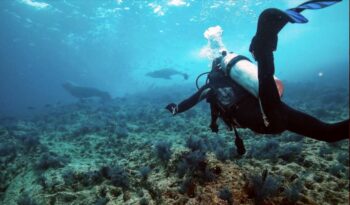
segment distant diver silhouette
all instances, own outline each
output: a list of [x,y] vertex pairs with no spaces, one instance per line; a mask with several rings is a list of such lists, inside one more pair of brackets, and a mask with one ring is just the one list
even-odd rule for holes
[[184,80],[187,80],[188,78],[188,74],[184,73],[174,69],[170,68],[165,68],[163,69],[162,69],[146,73],[147,76],[154,78],[160,78],[170,80],[172,76],[177,75],[183,76]]
[[97,88],[79,86],[74,84],[70,82],[66,82],[62,84],[62,85],[65,90],[73,96],[79,99],[81,99],[93,97],[97,97],[103,100],[107,101],[112,99],[109,93],[107,92],[96,89]]

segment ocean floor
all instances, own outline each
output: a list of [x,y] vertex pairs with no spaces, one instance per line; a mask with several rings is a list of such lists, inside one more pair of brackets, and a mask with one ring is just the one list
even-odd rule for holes
[[[170,96],[161,90],[154,89],[148,93],[118,98],[109,103],[103,103],[93,100],[86,100],[71,104],[52,107],[50,111],[28,120],[4,118],[0,121],[0,204],[12,205],[17,204],[85,204],[89,205],[138,204],[199,204],[203,205],[228,204],[272,204],[318,204],[322,205],[349,204],[349,140],[333,143],[326,143],[306,138],[290,132],[286,132],[280,135],[259,135],[245,129],[238,129],[248,152],[242,157],[238,156],[234,143],[234,132],[226,130],[225,125],[221,122],[219,134],[212,133],[209,128],[210,118],[209,106],[204,102],[187,112],[173,117],[163,108],[167,103],[173,101],[177,102],[187,96],[180,92]],[[349,103],[348,90],[331,88],[320,89],[308,87],[307,91],[300,85],[286,93],[285,100],[289,105],[328,122],[340,121],[349,118]]]

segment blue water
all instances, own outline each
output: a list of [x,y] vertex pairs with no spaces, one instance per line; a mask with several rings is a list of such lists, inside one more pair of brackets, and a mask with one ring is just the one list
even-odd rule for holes
[[[218,121],[218,133],[213,133],[209,126],[211,118],[209,105],[204,101],[185,112],[172,116],[164,107],[170,102],[179,103],[196,91],[195,80],[198,75],[211,69],[212,59],[220,54],[221,50],[232,51],[253,59],[248,50],[250,42],[256,31],[257,18],[264,9],[274,7],[282,9],[293,8],[304,0],[156,0],[152,1],[130,0],[0,0],[0,204],[13,205],[20,204],[85,204],[89,205],[190,204],[212,205],[217,204],[305,204],[349,204],[349,140],[344,140],[332,143],[315,140],[289,131],[272,135],[264,135],[239,127],[238,132],[245,144],[246,154],[239,157],[233,136],[235,132],[228,130],[223,121]],[[327,8],[302,12],[309,21],[305,24],[287,24],[280,33],[275,59],[276,76],[283,81],[285,91],[282,100],[291,107],[306,113],[326,123],[333,123],[349,119],[349,1],[345,0]],[[165,68],[174,69],[189,76],[187,80],[180,75],[167,79],[150,77],[147,73]],[[89,93],[99,95],[102,99],[77,99],[77,93],[67,89],[75,84],[82,95],[88,86]],[[204,83],[204,76],[199,83]]]
[[[192,84],[197,75],[209,69],[210,59],[198,55],[208,42],[203,33],[210,27],[219,25],[223,30],[222,41],[227,49],[251,57],[248,48],[256,29],[257,18],[261,11],[269,7],[286,9],[297,5],[303,1],[272,0],[248,1],[208,1],[181,0],[165,1],[107,0],[103,1],[93,0],[1,0],[0,5],[0,78],[0,116],[26,116],[46,104],[65,103],[75,100],[61,88],[63,82],[70,81],[80,85],[94,87],[110,92],[113,97],[122,96],[128,93],[168,85]],[[327,84],[337,85],[347,88],[349,80],[349,2],[345,1],[325,9],[314,11],[305,11],[304,15],[310,20],[308,24],[288,24],[279,35],[279,46],[275,55],[276,75],[284,81],[299,82],[312,82],[320,86]],[[149,78],[144,73],[167,67],[174,68],[188,73],[190,77],[188,81],[184,81],[181,77],[168,80]],[[36,108],[35,110],[27,110],[28,106]]]

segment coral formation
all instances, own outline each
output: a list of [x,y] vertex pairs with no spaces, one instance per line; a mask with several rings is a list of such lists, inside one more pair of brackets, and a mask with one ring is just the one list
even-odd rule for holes
[[[349,174],[349,141],[343,141],[331,144],[308,139],[294,133],[286,132],[280,135],[260,135],[244,129],[238,130],[249,152],[241,157],[237,153],[232,132],[226,131],[223,123],[219,124],[219,133],[212,133],[207,126],[210,121],[209,111],[205,104],[197,107],[191,112],[173,117],[159,111],[156,105],[165,104],[173,97],[155,99],[147,95],[138,94],[124,99],[118,98],[109,103],[103,104],[87,101],[59,107],[46,115],[37,117],[35,121],[27,120],[11,120],[0,124],[0,204],[12,205],[19,204],[93,204],[98,205],[131,204],[201,204],[205,205],[234,204],[252,205],[257,204],[285,205],[340,204],[348,204]],[[334,119],[345,111],[334,101],[332,112],[321,113],[324,118]],[[310,112],[319,112],[315,108],[322,108],[322,104],[315,98],[326,98],[315,91],[309,103],[314,107]],[[303,96],[292,96],[289,100],[296,103],[300,109],[309,109],[301,103]],[[181,90],[177,97],[184,97]],[[340,104],[344,104],[344,100],[338,99]]]

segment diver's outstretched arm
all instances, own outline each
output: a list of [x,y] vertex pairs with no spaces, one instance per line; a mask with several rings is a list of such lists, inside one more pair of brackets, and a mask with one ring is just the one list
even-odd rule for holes
[[210,90],[209,86],[208,85],[204,85],[206,86],[201,87],[197,92],[190,97],[183,101],[177,105],[175,103],[171,103],[166,106],[165,108],[170,111],[173,115],[183,112],[187,111],[188,110],[194,106],[202,100],[207,97],[208,93]]

